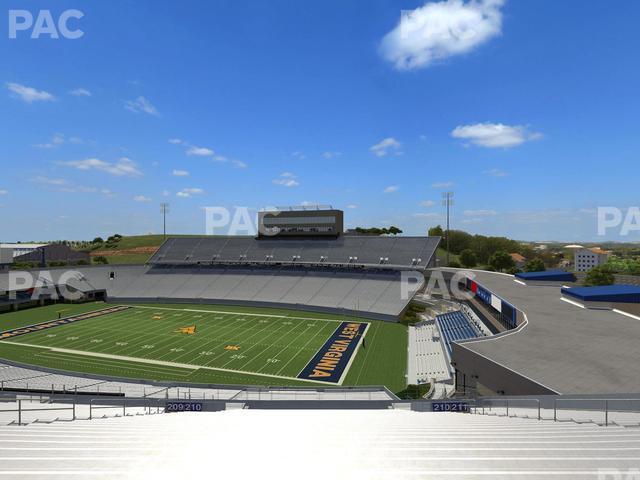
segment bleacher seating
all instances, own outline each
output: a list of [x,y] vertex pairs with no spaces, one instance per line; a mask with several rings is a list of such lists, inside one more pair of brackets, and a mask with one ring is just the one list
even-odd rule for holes
[[[103,479],[244,478],[265,478],[265,472],[277,472],[277,477],[284,480],[306,477],[311,479],[336,478],[387,480],[403,478],[491,479],[528,478],[597,479],[637,478],[638,462],[636,451],[640,436],[639,429],[588,424],[541,422],[536,420],[451,413],[425,413],[402,410],[233,410],[227,411],[152,415],[47,424],[33,424],[22,427],[2,426],[0,432],[4,454],[2,470],[7,478],[99,478]],[[308,454],[322,444],[323,455],[336,461],[309,462]],[[286,469],[283,465],[283,451],[287,455]],[[336,424],[343,433],[336,436]]]
[[445,381],[450,380],[451,376],[447,358],[443,350],[442,344],[438,335],[438,331],[434,321],[429,321],[421,322],[409,328],[409,359],[408,379],[409,383],[425,383],[433,380],[438,381]]
[[278,263],[350,265],[381,265],[391,267],[411,267],[423,269],[433,265],[434,254],[440,237],[389,237],[367,236],[344,236],[333,239],[256,239],[252,237],[231,237],[169,238],[152,257],[149,262],[153,264],[175,264],[258,263]]
[[481,337],[483,335],[468,317],[461,311],[454,311],[441,314],[436,316],[436,322],[441,333],[442,339],[450,356],[451,353],[451,343],[460,340],[464,340]]

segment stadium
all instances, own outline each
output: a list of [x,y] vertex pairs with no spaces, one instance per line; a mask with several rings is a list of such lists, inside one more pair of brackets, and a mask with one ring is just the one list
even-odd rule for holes
[[[636,292],[624,287],[605,292],[572,287],[575,278],[561,271],[518,275],[440,267],[436,254],[441,238],[351,235],[342,231],[343,212],[327,207],[286,207],[260,217],[260,234],[253,236],[168,237],[144,265],[114,265],[8,270],[0,274],[4,326],[0,335],[0,391],[6,402],[17,402],[18,408],[4,410],[4,415],[19,425],[60,418],[60,411],[74,419],[102,414],[120,416],[176,411],[216,411],[232,409],[403,409],[504,414],[540,419],[562,416],[585,421],[623,426],[635,424],[640,389],[635,338],[638,332]],[[22,407],[37,398],[46,408]]]
[[289,1],[127,0],[71,2],[7,1],[0,44],[5,67],[0,82],[0,124],[0,480],[101,479],[455,480],[640,480],[640,208],[638,200],[639,2],[464,0]]

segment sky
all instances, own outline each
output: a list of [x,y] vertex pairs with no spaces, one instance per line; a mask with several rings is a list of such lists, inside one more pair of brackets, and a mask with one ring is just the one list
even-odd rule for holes
[[[156,233],[162,231],[161,201],[171,204],[167,220],[169,233],[205,233],[205,206],[258,208],[277,205],[328,204],[345,210],[346,227],[395,225],[411,236],[425,234],[429,227],[443,223],[442,192],[454,191],[451,227],[475,233],[506,236],[523,240],[595,241],[606,240],[640,241],[637,229],[624,236],[617,227],[598,235],[596,209],[603,206],[626,210],[638,205],[640,134],[640,29],[640,2],[456,0],[433,2],[387,0],[259,1],[228,0],[142,1],[4,1],[0,17],[0,158],[0,241],[90,239],[99,235]],[[10,32],[11,10],[29,10],[34,27]],[[56,28],[69,9],[80,11],[83,17],[68,19],[66,30]],[[49,10],[57,39],[46,19]]]

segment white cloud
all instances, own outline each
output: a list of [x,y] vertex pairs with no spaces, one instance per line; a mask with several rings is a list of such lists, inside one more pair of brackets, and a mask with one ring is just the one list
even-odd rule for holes
[[80,97],[88,97],[92,96],[92,92],[84,88],[77,88],[70,91],[69,90],[69,94]]
[[380,54],[398,70],[408,70],[427,67],[438,61],[457,55],[464,54],[478,47],[492,38],[501,34],[502,22],[501,8],[505,0],[473,0],[466,2],[462,0],[449,0],[445,1],[425,3],[423,6],[411,11],[403,11],[399,24],[383,38],[380,48]]
[[54,96],[48,92],[19,84],[17,83],[7,82],[5,85],[7,89],[13,93],[15,97],[19,98],[24,101],[28,103],[32,103],[38,101],[51,101],[56,100]]
[[291,154],[293,157],[299,160],[303,160],[307,157],[306,156],[303,152],[296,151]]
[[441,182],[431,184],[432,188],[446,188],[451,187],[455,184],[454,183],[449,181],[447,182]]
[[138,195],[133,197],[133,200],[137,202],[141,202],[145,203],[147,202],[151,202],[151,198],[147,197],[143,195]]
[[529,131],[527,127],[519,125],[511,126],[498,123],[479,123],[477,124],[458,126],[450,133],[452,137],[460,139],[467,140],[475,145],[488,148],[508,148],[518,146],[528,141],[537,140],[543,136],[539,133]]
[[204,147],[190,146],[186,152],[187,155],[194,156],[213,156],[215,152],[212,150],[208,148]]
[[176,193],[178,194],[175,194],[179,197],[184,198],[188,198],[194,195],[200,195],[205,193],[204,189],[198,188],[186,188]]
[[244,169],[248,167],[248,166],[246,163],[239,160],[232,160],[232,164],[237,168]]
[[341,156],[342,154],[341,152],[333,151],[327,151],[322,153],[322,157],[326,159],[330,159]]
[[486,170],[482,172],[486,175],[489,175],[495,177],[505,177],[509,175],[506,171],[500,169],[494,168],[495,169]]
[[375,155],[379,157],[383,157],[393,152],[397,154],[399,153],[402,144],[392,137],[389,137],[384,139],[378,143],[370,147],[370,151]]
[[62,165],[78,169],[79,170],[96,170],[101,171],[118,176],[139,176],[143,174],[138,168],[135,162],[128,158],[123,157],[114,163],[108,162],[95,158],[91,158],[83,160],[59,162]]
[[38,176],[31,179],[32,182],[48,185],[55,186],[60,186],[67,185],[68,183],[65,179],[59,178],[52,178],[44,176]]
[[350,204],[345,207],[349,209],[354,209],[358,208],[358,205],[354,204]]
[[55,190],[60,192],[75,193],[100,193],[109,196],[114,196],[113,192],[107,189],[99,189],[99,188],[75,184],[63,178],[53,178],[45,176],[38,176],[30,179],[29,181],[50,187]]
[[0,195],[7,195],[8,193],[8,191],[6,190],[0,189]]
[[65,143],[65,139],[63,134],[56,133],[51,139],[50,142],[42,144],[37,144],[33,146],[37,148],[48,149],[56,148]]
[[185,146],[185,153],[189,156],[193,156],[210,157],[212,161],[217,162],[224,163],[228,162],[235,167],[240,169],[244,169],[248,167],[246,163],[242,161],[234,159],[230,159],[222,155],[216,154],[214,150],[210,148],[193,145],[187,141],[177,138],[171,138],[167,141],[171,144]]
[[163,190],[162,192],[162,196],[165,197],[167,197],[171,195],[171,192],[167,190]]
[[387,194],[390,193],[394,193],[398,191],[399,190],[399,186],[395,185],[392,185],[385,188],[384,187],[383,193]]
[[425,200],[420,202],[420,206],[428,208],[433,206],[437,203],[435,201],[429,200]]
[[300,185],[296,179],[296,175],[290,172],[283,172],[278,179],[271,180],[274,184],[286,187],[295,187]]
[[412,216],[416,218],[435,218],[440,216],[439,214],[435,213],[427,213],[421,212],[423,213],[414,213]]
[[125,109],[126,109],[135,113],[145,113],[156,116],[159,116],[159,113],[155,106],[147,99],[143,96],[139,96],[136,100],[129,100],[125,101]]
[[494,210],[487,210],[482,209],[478,210],[465,210],[463,213],[464,216],[473,217],[483,217],[496,216],[497,212]]
[[178,176],[182,177],[189,176],[189,172],[185,170],[176,170],[174,169],[172,173],[173,176]]

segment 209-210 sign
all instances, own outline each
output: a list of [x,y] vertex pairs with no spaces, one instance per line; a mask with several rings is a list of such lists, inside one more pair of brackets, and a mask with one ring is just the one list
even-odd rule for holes
[[203,404],[200,402],[167,402],[165,405],[165,413],[180,412],[199,412],[203,411]]

